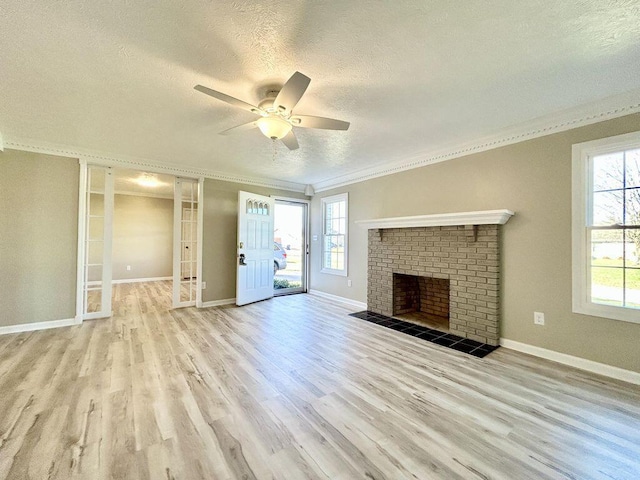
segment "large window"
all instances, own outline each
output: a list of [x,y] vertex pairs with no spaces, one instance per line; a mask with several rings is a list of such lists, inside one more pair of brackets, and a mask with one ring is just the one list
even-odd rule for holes
[[573,304],[575,312],[640,323],[640,132],[576,145],[573,152],[574,197],[573,248],[573,267],[574,271]]
[[348,219],[348,193],[322,198],[323,218],[323,241],[322,264],[322,272],[346,276],[347,272]]

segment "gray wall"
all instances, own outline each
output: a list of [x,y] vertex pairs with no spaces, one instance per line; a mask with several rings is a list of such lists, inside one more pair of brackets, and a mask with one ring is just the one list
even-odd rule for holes
[[0,326],[75,318],[79,162],[74,159],[8,150],[0,154]]
[[[79,164],[75,159],[8,150],[0,155],[0,326],[73,318],[75,314]],[[237,198],[239,189],[260,194],[306,199],[303,194],[288,191],[206,179],[204,187],[203,280],[208,282],[208,288],[203,293],[203,301],[227,299],[235,297],[237,214]],[[116,209],[125,204],[129,210],[135,212],[136,222],[143,222],[147,206],[166,222],[168,215],[167,207],[158,205],[157,199],[116,195]],[[130,263],[133,267],[131,272],[122,271],[114,264],[114,279],[165,276],[171,275],[171,271],[158,264],[158,270],[141,268],[135,259],[121,258],[122,268]],[[114,249],[124,226],[116,216],[114,227]],[[154,254],[156,260],[162,263],[171,262],[170,254],[162,259]],[[156,233],[160,236],[166,235],[165,228],[161,226]]]
[[[571,313],[571,144],[640,130],[640,115],[637,114],[413,170],[371,180],[316,195],[312,203],[312,235],[318,235],[319,240],[311,243],[311,288],[366,302],[367,232],[353,223],[358,219],[503,208],[513,209],[516,214],[503,229],[501,337],[635,371],[640,371],[640,354],[637,347],[640,325]],[[0,157],[0,326],[72,318],[75,313],[77,226],[79,163],[74,159],[7,150]],[[226,299],[235,297],[235,260],[237,192],[241,189],[257,193],[305,198],[302,194],[207,179],[204,186],[203,280],[208,281],[208,289],[203,292],[203,301]],[[349,278],[320,274],[321,197],[348,190],[350,206]],[[533,310],[546,313],[546,324],[543,328],[533,324]],[[347,278],[353,279],[353,287],[347,287]]]
[[241,190],[267,196],[275,195],[292,198],[308,199],[304,194],[287,191],[207,179],[204,183],[203,240],[203,281],[207,281],[207,289],[202,291],[203,302],[234,298],[236,285],[236,252],[238,193]]
[[[318,235],[318,241],[312,242],[311,271],[311,288],[361,301],[366,303],[367,261],[367,231],[353,223],[357,220],[400,216],[507,208],[517,214],[503,227],[502,242],[501,316],[502,322],[501,337],[631,370],[640,372],[640,325],[572,313],[571,218],[571,145],[576,143],[640,130],[640,114],[628,116],[388,176],[382,177],[317,194],[312,201],[312,235]],[[339,193],[349,191],[349,277],[341,277],[320,273],[321,197]],[[533,311],[545,312],[546,326],[533,325]],[[347,278],[353,279],[353,287],[347,287]]]
[[[173,212],[174,204],[173,199],[158,198],[116,194],[114,200],[113,241],[112,261],[113,269],[113,280],[164,277],[172,277],[173,221]],[[126,270],[127,265],[131,265],[131,271]]]

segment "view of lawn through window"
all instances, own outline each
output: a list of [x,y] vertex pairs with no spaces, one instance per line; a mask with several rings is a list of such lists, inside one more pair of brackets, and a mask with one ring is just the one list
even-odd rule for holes
[[323,215],[324,224],[323,229],[323,269],[341,271],[345,271],[345,253],[347,218],[347,202],[346,197],[340,196],[336,196],[335,198],[323,199],[324,210]]
[[602,155],[594,156],[592,162],[591,218],[589,223],[591,252],[590,270],[591,292],[591,300],[595,303],[640,309],[640,148]]

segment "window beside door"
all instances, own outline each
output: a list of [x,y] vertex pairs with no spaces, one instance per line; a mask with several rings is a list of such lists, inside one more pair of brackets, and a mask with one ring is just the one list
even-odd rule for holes
[[323,225],[322,262],[322,272],[336,275],[347,276],[348,232],[348,194],[344,193],[338,195],[322,198]]

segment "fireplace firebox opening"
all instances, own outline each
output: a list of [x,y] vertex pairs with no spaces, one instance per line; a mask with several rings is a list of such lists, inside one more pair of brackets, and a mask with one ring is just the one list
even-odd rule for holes
[[450,282],[448,279],[393,273],[393,316],[399,318],[443,331],[449,331]]

